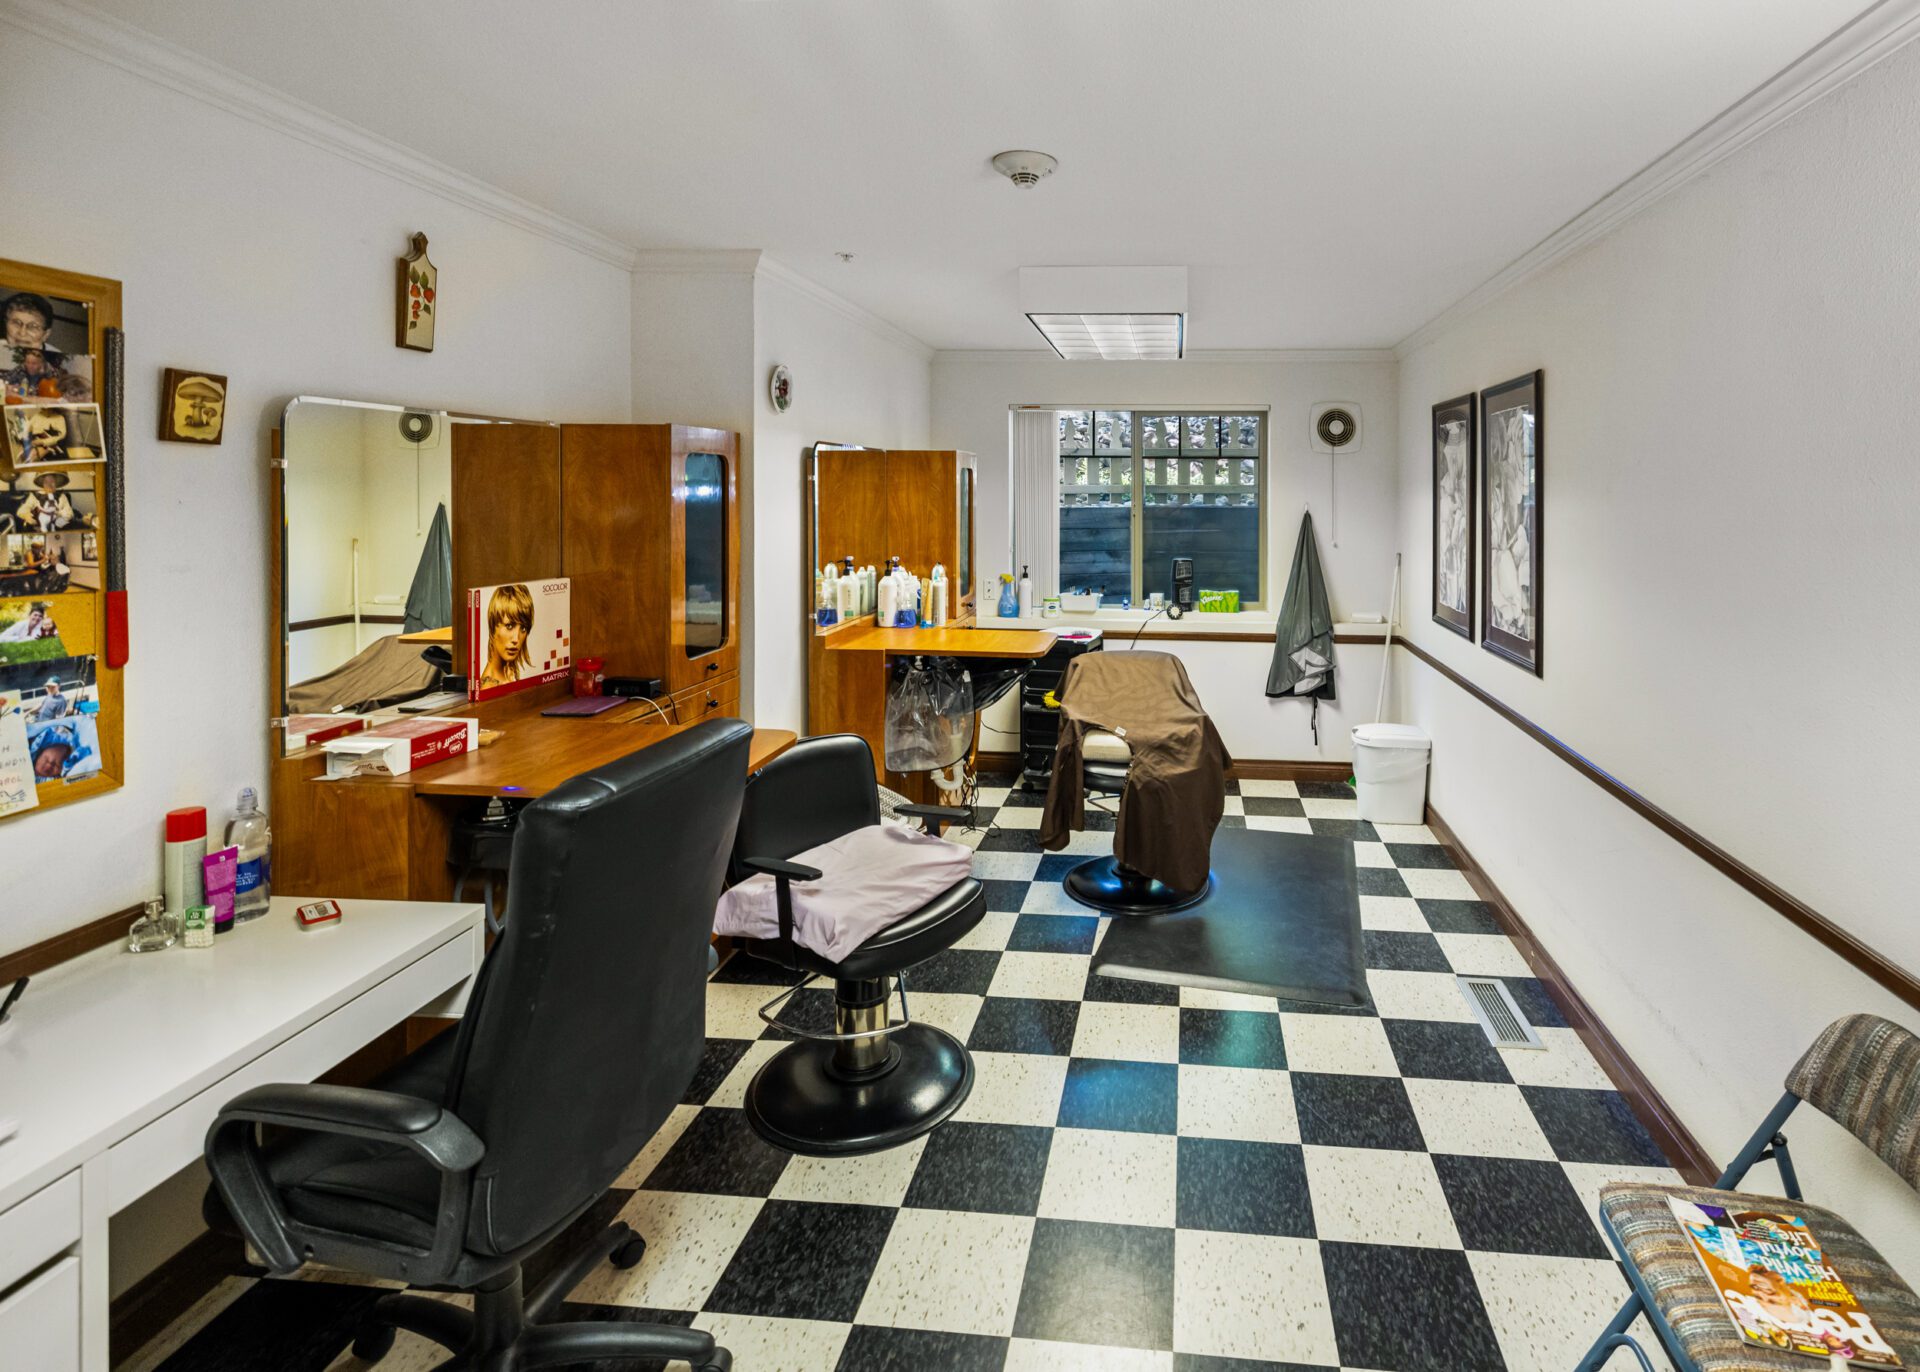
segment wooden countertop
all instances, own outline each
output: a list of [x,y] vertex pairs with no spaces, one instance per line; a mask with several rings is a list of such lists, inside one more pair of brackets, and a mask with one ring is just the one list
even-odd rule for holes
[[[565,682],[449,710],[448,716],[478,715],[482,730],[497,730],[502,736],[476,751],[397,777],[358,777],[319,785],[402,785],[424,795],[536,798],[573,777],[695,727],[665,722],[653,704],[639,699],[590,717],[545,717],[539,711],[570,695]],[[748,771],[754,771],[793,745],[798,736],[789,730],[755,729],[750,744]]]
[[902,655],[917,654],[1006,659],[1036,659],[1044,656],[1052,647],[1056,637],[1052,630],[990,629],[948,626],[928,629],[884,628],[871,624],[847,626],[824,645],[830,651],[865,651]]

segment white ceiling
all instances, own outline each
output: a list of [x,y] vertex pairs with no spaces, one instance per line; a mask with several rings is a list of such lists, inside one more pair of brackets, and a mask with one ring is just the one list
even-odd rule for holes
[[[1191,348],[1383,347],[1396,342],[1858,14],[1863,0],[988,0],[336,0],[306,5],[237,0],[95,0],[98,7],[210,59],[638,248],[758,248],[939,348],[1034,348],[1041,343],[1017,308],[1020,265],[1167,264],[1191,268]],[[1013,146],[1053,152],[1061,169],[1033,191],[1017,191],[987,166],[991,154]]]

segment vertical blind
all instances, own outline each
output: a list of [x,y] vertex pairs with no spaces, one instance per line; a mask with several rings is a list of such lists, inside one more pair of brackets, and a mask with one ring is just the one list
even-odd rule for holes
[[[1037,598],[1058,592],[1059,536],[1059,426],[1055,410],[1015,410],[1011,416],[1013,520],[1015,565],[1009,569],[1017,578],[1022,567],[1030,569]],[[999,585],[992,583],[981,586],[982,601],[998,598]],[[991,575],[1000,569],[986,568],[983,574]]]

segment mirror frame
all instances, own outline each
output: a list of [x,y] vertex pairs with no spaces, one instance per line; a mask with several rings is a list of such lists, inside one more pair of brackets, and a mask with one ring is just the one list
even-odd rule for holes
[[[272,500],[272,531],[276,544],[270,583],[270,609],[276,646],[270,677],[269,731],[278,735],[287,714],[287,694],[291,644],[287,613],[288,552],[286,487],[288,465],[287,422],[297,405],[308,404],[393,413],[428,412],[445,416],[449,422],[520,425],[554,430],[556,458],[559,462],[559,421],[526,419],[450,409],[436,406],[358,399],[302,393],[289,398],[281,408],[279,420],[271,435],[274,479],[268,483]],[[564,518],[555,533],[564,560]],[[284,735],[280,735],[278,752],[284,753]]]

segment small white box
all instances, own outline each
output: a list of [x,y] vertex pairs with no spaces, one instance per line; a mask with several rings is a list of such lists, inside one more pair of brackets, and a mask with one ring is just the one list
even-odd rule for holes
[[478,718],[420,716],[390,721],[360,733],[324,742],[328,777],[344,777],[370,772],[395,776],[448,759],[478,748]]

